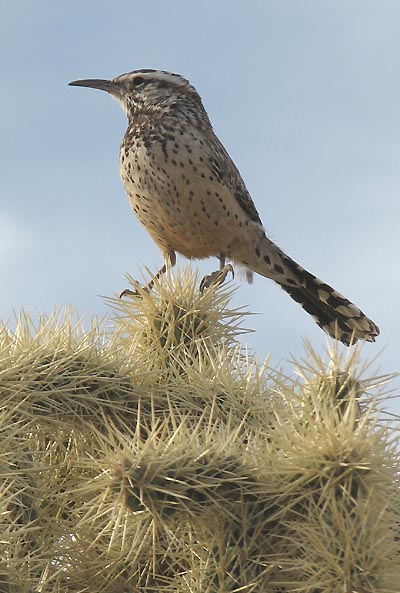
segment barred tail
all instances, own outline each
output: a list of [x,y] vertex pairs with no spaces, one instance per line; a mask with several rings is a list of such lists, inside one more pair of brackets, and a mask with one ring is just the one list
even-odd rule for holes
[[318,326],[322,328],[327,334],[349,346],[353,344],[358,340],[373,342],[380,332],[376,324],[371,320],[354,304],[331,287],[308,272],[299,267],[298,273],[302,285],[296,286],[281,284],[279,285],[314,318]]
[[255,259],[248,265],[254,271],[275,281],[314,318],[318,326],[329,335],[347,345],[353,345],[358,339],[373,342],[380,332],[376,324],[367,317],[359,308],[329,285],[325,283],[303,268],[288,256],[270,240],[264,236],[255,252]]

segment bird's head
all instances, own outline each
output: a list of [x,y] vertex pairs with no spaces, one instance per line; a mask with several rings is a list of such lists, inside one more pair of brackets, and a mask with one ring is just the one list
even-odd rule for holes
[[176,109],[184,105],[204,109],[199,96],[194,87],[184,78],[180,75],[159,70],[147,69],[141,69],[120,75],[110,80],[94,79],[77,80],[69,83],[70,86],[77,86],[88,87],[106,91],[119,102],[129,119],[134,118],[140,112],[158,112],[168,111],[171,107]]

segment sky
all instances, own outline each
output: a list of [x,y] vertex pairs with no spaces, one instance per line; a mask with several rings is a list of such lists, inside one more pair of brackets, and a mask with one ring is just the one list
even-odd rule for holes
[[[99,295],[113,296],[126,287],[125,272],[140,279],[144,265],[156,271],[162,262],[157,248],[131,212],[119,177],[118,150],[127,123],[123,111],[103,92],[66,86],[69,81],[81,78],[109,78],[141,67],[167,70],[185,75],[199,91],[217,133],[240,170],[270,237],[298,262],[352,300],[378,324],[382,332],[375,344],[365,344],[362,355],[366,360],[379,355],[372,368],[387,374],[400,371],[399,341],[400,171],[400,3],[396,0],[167,0],[128,1],[72,0],[66,2],[17,0],[0,4],[0,65],[2,74],[0,97],[0,273],[3,280],[0,296],[0,316],[6,323],[21,307],[45,313],[69,303],[83,315],[106,315],[110,308]],[[257,331],[242,339],[263,358],[270,351],[273,366],[304,355],[303,339],[310,340],[315,350],[322,353],[329,341],[304,310],[270,281],[258,276],[252,286],[238,280],[233,306],[245,306],[257,314],[245,324]],[[215,269],[214,260],[194,263],[205,274]],[[392,385],[400,391],[400,381]]]

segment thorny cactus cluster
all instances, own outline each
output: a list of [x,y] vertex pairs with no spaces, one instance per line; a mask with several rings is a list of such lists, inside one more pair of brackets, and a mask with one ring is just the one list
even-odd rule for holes
[[87,330],[70,315],[55,315],[32,323],[28,315],[22,316],[14,332],[3,327],[0,342],[1,445],[0,452],[0,592],[220,593],[239,591],[263,593],[396,593],[400,582],[399,460],[396,426],[383,420],[381,408],[385,378],[366,379],[358,365],[358,351],[333,352],[327,365],[310,350],[291,378],[257,363],[238,343],[243,312],[228,309],[230,290],[215,288],[199,294],[197,278],[188,270],[178,277],[163,279],[150,294],[143,291],[138,298],[112,302],[116,313],[112,324],[96,322]]

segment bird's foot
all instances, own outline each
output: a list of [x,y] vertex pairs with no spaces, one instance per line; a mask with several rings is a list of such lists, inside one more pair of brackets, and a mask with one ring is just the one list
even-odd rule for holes
[[130,296],[137,298],[135,297],[140,297],[140,293],[136,290],[137,291],[133,291],[127,288],[126,288],[119,294],[119,298],[122,299],[123,297]]
[[125,297],[127,296],[135,298],[142,298],[142,293],[147,293],[151,291],[154,285],[154,280],[153,280],[148,283],[148,284],[144,286],[140,286],[139,282],[134,281],[138,285],[139,289],[133,290],[127,288],[122,291],[119,296],[120,299]]
[[141,288],[141,291],[136,290],[134,291],[128,288],[122,291],[119,296],[120,299],[126,296],[137,297],[141,297],[141,292],[148,292],[154,287],[155,281],[160,279],[160,278],[166,271],[166,265],[164,265],[154,276],[148,284]]
[[204,276],[200,284],[200,292],[203,293],[205,289],[212,287],[210,286],[218,285],[222,284],[226,279],[227,275],[230,273],[232,274],[232,278],[234,278],[234,270],[232,264],[227,264],[220,269],[211,273],[211,274]]

